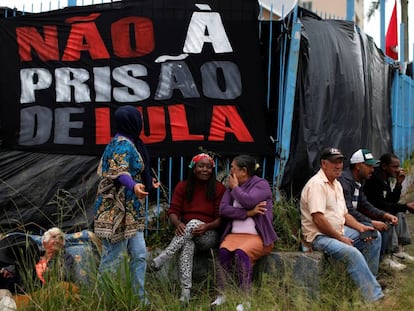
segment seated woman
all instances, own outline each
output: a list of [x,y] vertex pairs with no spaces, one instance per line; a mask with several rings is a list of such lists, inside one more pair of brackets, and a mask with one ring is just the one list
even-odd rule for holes
[[208,154],[202,153],[193,157],[189,167],[187,179],[178,183],[174,191],[170,207],[168,213],[170,220],[175,227],[175,236],[167,248],[151,261],[149,267],[150,271],[154,271],[159,270],[164,263],[171,258],[176,252],[180,252],[179,261],[179,269],[182,292],[181,293],[180,301],[188,302],[190,298],[190,292],[192,285],[192,276],[193,258],[195,247],[199,249],[209,249],[218,245],[219,235],[217,231],[220,225],[219,208],[219,203],[226,188],[216,180],[215,167],[214,160]]
[[[230,173],[228,181],[228,188],[223,196],[220,206],[220,215],[227,223],[218,252],[218,258],[220,265],[220,270],[217,276],[218,290],[223,291],[226,275],[238,274],[238,286],[246,292],[251,288],[252,278],[253,266],[256,261],[263,256],[269,254],[272,250],[277,237],[272,224],[273,217],[272,208],[272,193],[269,184],[265,179],[255,176],[256,166],[256,162],[253,157],[246,155],[241,155],[234,158],[231,164]],[[224,295],[219,295],[212,305],[222,305],[226,300]],[[239,305],[237,310],[243,310],[243,304]]]

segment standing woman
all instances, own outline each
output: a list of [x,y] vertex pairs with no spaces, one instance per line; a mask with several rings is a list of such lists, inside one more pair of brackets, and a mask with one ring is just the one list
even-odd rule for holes
[[143,231],[145,227],[145,213],[144,200],[150,189],[158,187],[158,183],[154,183],[150,171],[150,159],[146,148],[139,136],[142,130],[143,123],[141,114],[136,107],[128,106],[122,106],[115,111],[116,134],[106,147],[102,156],[98,171],[101,178],[98,188],[97,199],[95,203],[95,212],[94,231],[97,236],[102,239],[103,245],[99,271],[103,273],[114,273],[119,269],[125,257],[129,255],[130,271],[133,275],[132,280],[134,290],[143,303],[147,303],[144,287],[146,266],[146,246]]
[[[218,252],[218,257],[222,271],[218,275],[218,287],[221,291],[224,287],[225,275],[231,275],[234,271],[238,276],[238,284],[241,289],[247,291],[251,288],[252,278],[253,266],[256,261],[263,256],[269,254],[272,250],[277,237],[272,224],[273,217],[272,208],[272,193],[269,184],[266,180],[255,175],[256,167],[256,162],[253,157],[246,155],[241,155],[234,158],[231,164],[230,173],[228,181],[228,188],[224,194],[220,206],[220,215],[227,223]],[[219,305],[225,302],[225,296],[219,295],[212,305]],[[237,310],[243,310],[243,306],[241,303]]]
[[220,201],[226,188],[221,183],[216,180],[215,167],[214,160],[208,154],[202,153],[193,157],[189,167],[187,179],[178,183],[174,191],[170,207],[168,211],[169,218],[171,222],[175,227],[175,235],[168,247],[164,250],[155,258],[151,261],[150,266],[152,271],[159,270],[164,263],[171,258],[176,252],[180,251],[179,262],[179,269],[182,292],[179,300],[183,302],[188,302],[190,298],[190,292],[192,285],[192,277],[193,257],[195,248],[204,250],[218,246],[219,236],[217,229],[220,227],[219,207]]

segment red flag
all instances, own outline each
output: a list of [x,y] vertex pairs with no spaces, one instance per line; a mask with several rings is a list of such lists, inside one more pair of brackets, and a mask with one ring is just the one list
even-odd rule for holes
[[395,3],[390,20],[390,21],[386,35],[386,55],[387,55],[395,60],[399,59],[398,58],[398,41],[397,20],[397,4],[395,0]]

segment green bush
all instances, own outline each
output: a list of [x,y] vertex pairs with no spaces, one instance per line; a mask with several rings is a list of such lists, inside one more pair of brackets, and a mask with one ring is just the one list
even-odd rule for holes
[[281,201],[274,202],[273,209],[273,226],[278,235],[279,239],[275,244],[275,250],[280,251],[299,251],[301,246],[301,238],[300,213],[295,200],[293,199],[288,200],[284,199],[279,200]]

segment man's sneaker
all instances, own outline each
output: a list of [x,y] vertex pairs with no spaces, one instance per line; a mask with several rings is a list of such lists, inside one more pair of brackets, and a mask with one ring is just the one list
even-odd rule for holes
[[392,270],[400,271],[406,268],[406,265],[400,263],[394,260],[390,257],[387,257],[383,259],[382,264],[384,267],[389,268]]
[[405,252],[397,252],[399,253],[394,253],[393,256],[400,260],[406,261],[409,262],[414,262],[414,257]]
[[180,299],[179,297],[180,302],[184,303],[188,303],[191,297],[190,292],[190,290],[188,289],[182,289]]
[[218,306],[224,304],[226,301],[227,300],[225,295],[218,295],[216,299],[211,303],[211,306]]

